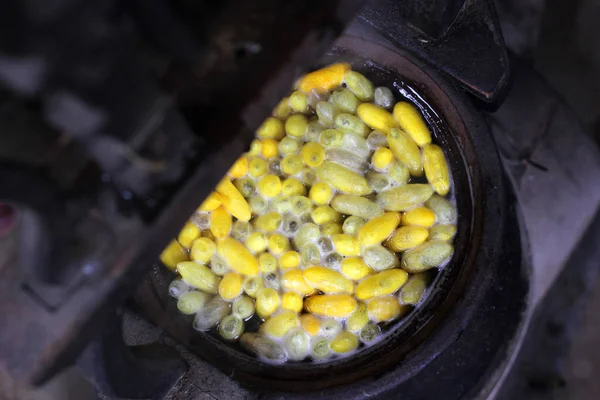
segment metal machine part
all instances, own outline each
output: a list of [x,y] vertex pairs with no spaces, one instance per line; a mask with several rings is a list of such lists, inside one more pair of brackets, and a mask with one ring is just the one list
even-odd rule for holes
[[483,102],[491,104],[495,107],[500,105],[508,87],[510,66],[502,34],[492,1],[485,0],[427,1],[412,1],[374,0],[369,2],[359,16],[361,20],[379,30],[381,35],[396,46],[407,50],[449,76],[465,89]]
[[[536,379],[553,368],[551,360],[558,355],[557,346],[565,347],[565,334],[553,332],[554,328],[566,325],[597,275],[596,248],[595,242],[598,230],[598,213],[600,209],[600,187],[591,184],[600,172],[600,152],[574,113],[557,93],[536,73],[520,60],[516,59],[513,87],[511,94],[498,112],[487,116],[520,206],[529,243],[531,258],[531,279],[528,310],[524,318],[525,328],[516,341],[510,357],[498,367],[500,379],[489,386],[489,393],[500,398],[514,398],[527,379]],[[550,356],[540,358],[537,352],[543,352]]]

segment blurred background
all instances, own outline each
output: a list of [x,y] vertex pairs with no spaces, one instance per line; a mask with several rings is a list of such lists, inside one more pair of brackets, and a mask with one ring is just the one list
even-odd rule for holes
[[[520,352],[498,397],[516,399],[600,399],[600,313],[600,281],[597,243],[600,239],[600,226],[593,213],[588,216],[590,225],[582,240],[561,268],[532,319]],[[600,32],[600,2],[593,0],[496,0],[496,6],[505,41],[515,70],[533,68],[555,90],[581,122],[585,131],[596,144],[600,143]],[[12,400],[93,399],[99,396],[76,368],[71,367],[42,387],[34,390],[19,385],[0,369],[0,399]],[[207,399],[220,399],[232,398],[230,392],[219,385],[223,385],[220,371],[214,370],[214,382],[199,387],[192,381],[172,398]],[[133,343],[149,342],[164,334],[129,311],[125,316],[126,341]],[[11,218],[9,210],[0,209],[0,230],[5,234],[0,241],[0,264],[9,261],[2,258],[15,243],[18,232],[9,229]],[[527,90],[528,80],[527,75],[516,73],[517,81],[513,81],[513,90]],[[564,214],[567,219],[578,212],[578,204],[575,200]],[[591,179],[581,184],[600,187],[600,174]],[[570,165],[577,165],[574,154],[560,154]],[[544,104],[528,104],[532,114],[540,111]],[[487,117],[492,127],[498,121],[491,112]],[[541,123],[530,128],[542,130],[549,128]],[[506,157],[507,168],[516,168]],[[200,362],[190,357],[189,364]],[[552,254],[553,248],[541,249]],[[556,186],[557,191],[570,189]],[[499,146],[502,154],[503,146],[500,142]],[[563,133],[568,135],[568,126]]]

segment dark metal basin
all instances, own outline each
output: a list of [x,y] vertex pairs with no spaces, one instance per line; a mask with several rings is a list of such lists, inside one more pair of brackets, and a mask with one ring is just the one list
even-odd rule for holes
[[[450,262],[437,273],[433,288],[424,303],[394,325],[387,327],[388,335],[375,345],[365,348],[352,357],[321,363],[289,363],[282,365],[266,364],[213,336],[193,331],[190,318],[178,314],[172,299],[168,298],[167,287],[173,275],[158,267],[153,270],[146,285],[138,293],[137,302],[146,316],[198,355],[208,360],[244,385],[261,391],[298,392],[321,390],[342,385],[351,385],[366,379],[372,380],[392,370],[396,371],[397,383],[403,382],[424,368],[452,343],[448,340],[431,340],[431,335],[443,328],[453,330],[448,324],[456,324],[456,330],[462,329],[455,319],[448,321],[448,314],[459,309],[464,323],[473,317],[474,305],[490,287],[492,281],[486,277],[486,270],[494,270],[499,267],[501,248],[506,235],[507,199],[499,157],[485,122],[468,100],[450,83],[405,52],[354,36],[341,37],[334,49],[322,60],[324,65],[337,60],[350,62],[355,70],[362,72],[376,84],[391,87],[399,99],[404,97],[416,103],[428,117],[436,142],[445,149],[451,168],[454,184],[452,192],[459,213],[458,230],[455,240],[455,252]],[[465,298],[465,289],[470,287],[469,298]]]

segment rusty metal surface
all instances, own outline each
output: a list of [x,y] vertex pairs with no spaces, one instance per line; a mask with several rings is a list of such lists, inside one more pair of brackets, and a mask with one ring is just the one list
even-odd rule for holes
[[200,72],[174,65],[164,82],[164,87],[169,88],[190,129],[186,134],[205,138],[206,145],[198,151],[176,187],[161,188],[161,202],[154,201],[154,212],[142,219],[135,213],[137,202],[129,203],[130,215],[121,214],[123,198],[111,186],[102,183],[86,205],[88,209],[83,218],[99,218],[111,227],[114,246],[108,249],[93,263],[83,265],[58,288],[57,306],[49,307],[44,298],[45,288],[52,292],[57,288],[42,283],[28,284],[37,279],[15,263],[0,270],[0,361],[9,372],[22,381],[39,384],[73,361],[89,339],[101,334],[104,320],[125,298],[156,259],[165,243],[170,239],[240,153],[244,151],[259,123],[302,70],[310,65],[332,41],[357,10],[360,1],[341,0],[325,3],[317,1],[291,2],[225,2],[224,12],[217,18],[210,15],[203,16],[214,24],[205,40],[211,56],[197,58]]

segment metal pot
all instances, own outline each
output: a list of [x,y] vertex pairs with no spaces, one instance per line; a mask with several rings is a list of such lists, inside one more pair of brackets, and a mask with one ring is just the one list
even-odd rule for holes
[[282,365],[266,364],[213,336],[194,331],[188,318],[177,313],[174,303],[167,295],[167,286],[174,275],[156,267],[150,276],[151,289],[141,290],[137,300],[146,316],[194,352],[246,386],[259,391],[294,392],[320,391],[325,396],[328,388],[343,386],[350,393],[361,385],[371,386],[373,390],[381,390],[386,387],[384,374],[394,373],[390,385],[397,386],[421,371],[452,346],[457,336],[472,320],[478,304],[484,299],[507,255],[503,249],[509,234],[516,240],[509,258],[520,261],[518,229],[508,229],[506,224],[515,225],[499,156],[485,122],[469,101],[449,82],[407,53],[381,41],[346,35],[339,39],[335,48],[323,60],[324,64],[336,61],[347,61],[377,84],[393,88],[398,98],[407,97],[418,104],[428,117],[435,139],[446,151],[454,182],[453,193],[459,216],[454,254],[449,264],[439,271],[427,299],[409,315],[386,329],[390,331],[384,339],[351,357],[322,363],[289,363]]

